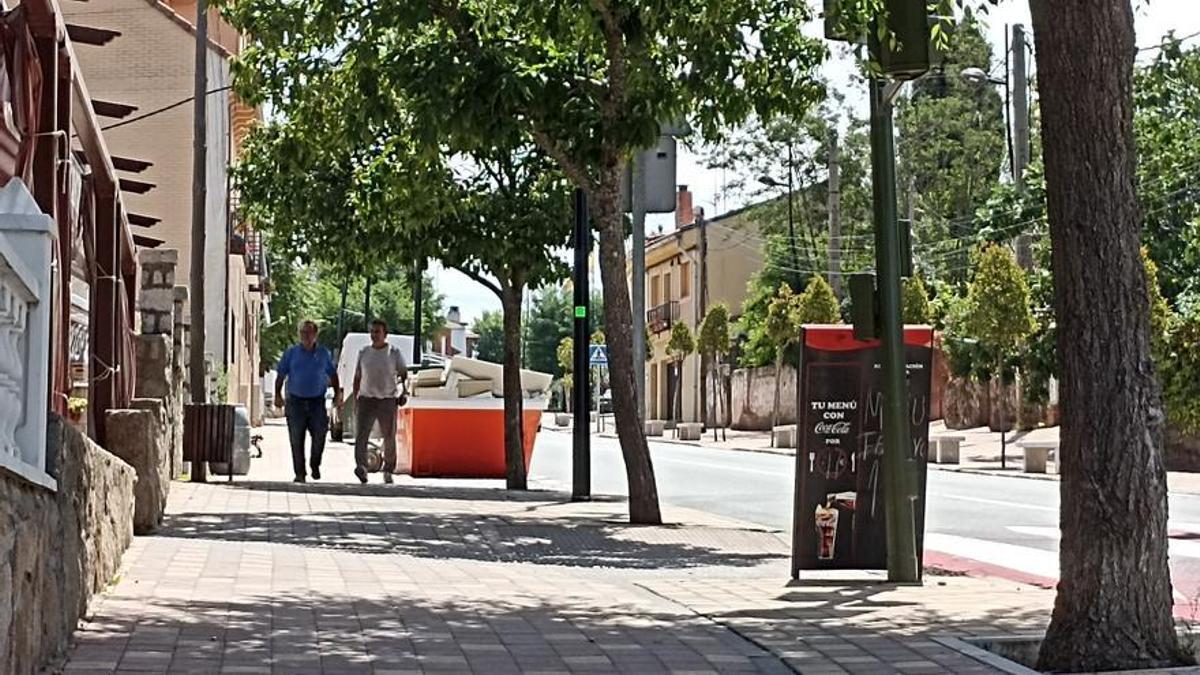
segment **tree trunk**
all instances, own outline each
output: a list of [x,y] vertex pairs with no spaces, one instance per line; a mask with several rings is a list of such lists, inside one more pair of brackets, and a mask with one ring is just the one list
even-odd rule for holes
[[716,369],[713,363],[714,359],[709,359],[708,374],[708,380],[713,389],[711,407],[711,415],[713,422],[714,443],[718,440],[718,428],[720,425],[719,414],[720,410],[719,399],[720,395],[717,388],[716,376]]
[[682,421],[682,387],[684,378],[683,373],[684,365],[687,357],[677,359],[675,374],[675,394],[673,403],[674,419],[676,423],[677,434],[678,436],[678,426]]
[[633,358],[632,311],[627,277],[625,247],[625,220],[620,208],[619,182],[621,166],[604,166],[602,179],[592,201],[596,204],[595,217],[600,229],[599,245],[601,275],[604,292],[605,331],[608,348],[610,386],[616,427],[626,468],[629,495],[630,521],[637,524],[661,524],[661,516],[653,467],[637,402]]
[[502,301],[504,336],[503,381],[504,411],[504,439],[507,488],[511,490],[527,490],[527,469],[524,458],[523,411],[523,395],[521,383],[521,317],[523,285],[520,279],[502,282]]
[[775,364],[775,371],[774,394],[771,434],[771,447],[776,447],[776,439],[775,430],[779,423],[781,399],[781,380],[783,360],[783,349],[777,349]]
[[1039,670],[1092,671],[1164,667],[1185,662],[1172,621],[1173,599],[1167,557],[1167,490],[1163,454],[1163,404],[1151,357],[1147,288],[1139,252],[1140,210],[1135,190],[1135,153],[1132,123],[1132,70],[1135,51],[1133,16],[1129,0],[1031,0],[1043,124],[1044,158],[1051,237],[1061,379],[1060,507],[1061,511],[1060,583],[1050,625],[1039,655]]

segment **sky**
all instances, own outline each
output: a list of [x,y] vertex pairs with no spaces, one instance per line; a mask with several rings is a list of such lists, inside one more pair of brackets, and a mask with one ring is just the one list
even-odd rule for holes
[[[1200,32],[1200,0],[1135,0],[1137,43],[1142,47],[1157,44],[1164,35],[1173,30],[1180,37]],[[688,149],[681,145],[677,171],[677,183],[689,186],[694,195],[694,204],[702,207],[711,215],[738,208],[744,204],[736,201],[720,199],[721,188],[727,177],[720,172],[706,169],[703,165],[704,148]],[[431,265],[437,289],[444,296],[443,307],[459,306],[465,322],[473,322],[483,311],[500,309],[499,300],[492,292],[458,272]],[[1027,0],[1004,0],[989,10],[985,18],[997,63],[1003,63],[1005,27],[1020,22],[1032,33]],[[832,86],[843,92],[847,100],[861,116],[865,116],[866,99],[865,92],[856,91],[862,87],[849,81],[854,67],[848,58],[835,58],[823,65],[823,73]],[[648,216],[647,231],[655,231],[660,224],[665,228],[672,227],[673,215]],[[821,35],[821,25],[815,21],[805,32],[815,36]],[[1153,51],[1144,53],[1148,58]]]

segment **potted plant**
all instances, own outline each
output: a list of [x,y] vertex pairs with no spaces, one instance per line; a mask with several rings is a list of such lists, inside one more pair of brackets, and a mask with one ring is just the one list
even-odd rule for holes
[[86,398],[69,397],[67,403],[67,412],[69,421],[73,424],[77,426],[81,424],[83,419],[84,414],[87,408],[88,402]]

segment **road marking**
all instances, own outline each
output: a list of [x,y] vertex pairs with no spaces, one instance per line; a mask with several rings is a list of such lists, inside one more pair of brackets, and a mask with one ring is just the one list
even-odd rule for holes
[[1049,579],[1057,579],[1059,571],[1058,556],[1056,552],[1029,547],[961,536],[937,533],[930,533],[925,536],[925,547],[931,550],[998,566]]
[[[1189,558],[1200,559],[1200,542],[1176,539],[1172,538],[1168,540],[1170,558]],[[1043,537],[1058,541],[1061,537],[1060,529],[1053,527],[1019,526],[1006,526],[1009,530],[1017,533]]]
[[[1200,543],[1169,539],[1169,558],[1200,558]],[[1060,529],[1053,527],[1021,526],[1006,526],[1009,530],[1018,533],[1044,537],[1053,539],[1057,542],[1061,537]],[[1173,585],[1172,591],[1175,602],[1185,602],[1189,599]]]
[[682,464],[691,467],[700,467],[714,469],[722,471],[737,471],[786,479],[790,478],[782,472],[778,471],[770,471],[748,468],[735,464],[724,465],[699,462],[690,459],[680,458],[673,458],[660,456],[653,458],[657,461],[664,461],[668,463]]
[[957,495],[941,493],[931,493],[927,500],[931,502],[937,499],[947,499],[977,503],[1048,512],[1058,513],[1058,507],[1052,507],[1015,502]]

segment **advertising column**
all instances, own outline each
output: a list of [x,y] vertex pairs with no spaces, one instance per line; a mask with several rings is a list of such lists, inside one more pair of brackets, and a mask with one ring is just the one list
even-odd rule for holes
[[[838,569],[887,569],[883,483],[882,388],[879,341],[857,341],[850,326],[805,326],[798,403],[798,439],[793,527],[792,577],[797,579],[801,570]],[[906,468],[911,482],[918,486],[917,527],[918,539],[923,535],[933,331],[927,327],[908,327],[905,331],[906,358],[909,387],[909,425],[912,439],[906,451]]]

